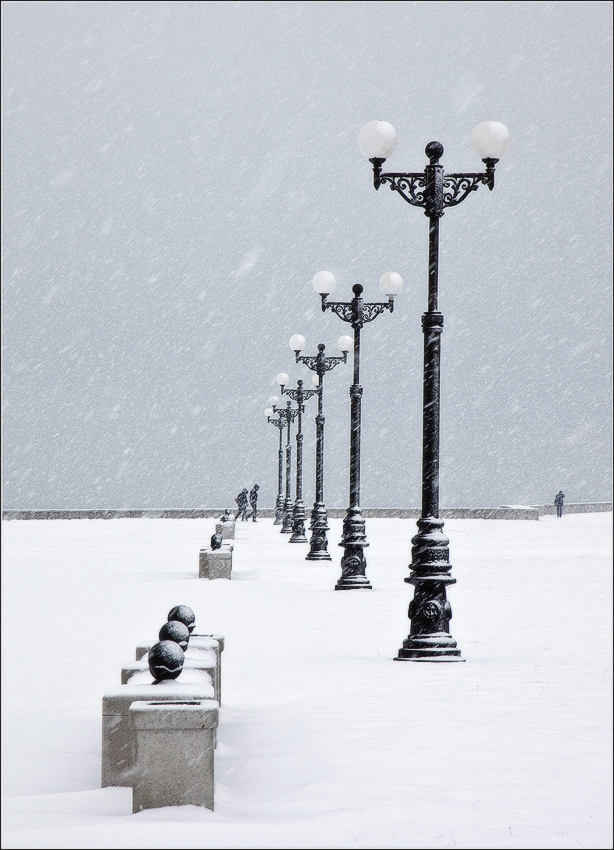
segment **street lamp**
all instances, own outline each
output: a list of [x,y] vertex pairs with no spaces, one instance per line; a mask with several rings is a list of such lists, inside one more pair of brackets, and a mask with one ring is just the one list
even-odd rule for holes
[[301,362],[315,373],[312,377],[313,384],[318,387],[318,412],[316,416],[315,500],[311,514],[310,529],[312,533],[309,552],[306,556],[306,560],[332,560],[327,548],[328,544],[326,533],[329,528],[327,521],[327,513],[324,501],[323,471],[324,467],[324,431],[325,419],[323,411],[324,374],[342,362],[347,363],[347,353],[353,343],[349,336],[340,336],[337,345],[343,356],[324,357],[325,344],[318,344],[318,353],[315,357],[300,356],[300,351],[304,349],[306,342],[303,336],[296,334],[289,339],[289,346],[295,353],[296,363]]
[[293,534],[289,541],[295,543],[307,542],[304,525],[305,517],[305,509],[302,497],[302,444],[303,440],[302,427],[302,414],[304,410],[304,402],[318,393],[317,389],[303,390],[303,380],[297,380],[297,389],[286,389],[285,385],[289,379],[287,373],[281,373],[276,377],[282,394],[287,395],[297,403],[297,430],[296,441],[297,445],[296,464],[296,497],[292,515]]
[[321,295],[322,311],[329,309],[344,321],[350,323],[354,332],[353,344],[354,361],[353,382],[350,387],[351,409],[350,440],[350,486],[349,505],[343,524],[343,535],[340,545],[345,548],[341,561],[342,574],[334,590],[359,589],[373,589],[366,575],[366,561],[363,550],[368,544],[366,540],[365,525],[360,506],[360,450],[361,428],[361,400],[363,389],[359,383],[360,345],[360,332],[364,324],[372,321],[386,310],[393,311],[395,297],[402,289],[402,277],[391,271],[380,278],[380,288],[388,298],[388,302],[367,303],[362,299],[363,286],[357,283],[352,289],[354,296],[351,302],[328,302],[327,297],[336,285],[335,277],[329,272],[322,271],[313,277],[313,288]]
[[[272,406],[264,410],[267,417],[267,421],[276,426],[279,430],[278,470],[278,488],[276,500],[274,525],[281,525],[283,520],[283,514],[284,500],[282,492],[283,474],[283,448],[282,444],[283,430],[286,424],[284,418],[273,419],[274,411]],[[279,398],[273,395],[269,397],[269,405],[275,405],[279,403]]]
[[471,136],[472,147],[485,164],[484,173],[460,173],[446,174],[439,162],[445,148],[437,141],[430,142],[424,150],[430,161],[422,173],[382,173],[383,162],[396,150],[397,138],[394,128],[386,122],[373,121],[363,126],[358,138],[359,147],[372,164],[375,189],[386,183],[409,204],[423,208],[429,221],[428,307],[422,318],[424,341],[423,398],[422,497],[421,517],[417,520],[418,532],[412,539],[412,553],[411,574],[405,581],[415,586],[414,598],[409,606],[410,632],[395,660],[420,661],[464,661],[449,631],[451,607],[446,597],[446,585],[456,582],[450,575],[448,539],[443,532],[443,522],[439,518],[440,348],[444,314],[438,311],[438,277],[439,221],[445,208],[458,205],[482,183],[493,190],[495,165],[508,149],[510,138],[507,128],[498,122],[486,121],[476,127]]
[[[283,504],[282,524],[281,533],[291,533],[293,529],[292,526],[292,504],[290,492],[291,478],[291,455],[290,426],[292,421],[296,416],[299,410],[291,410],[291,402],[288,401],[286,407],[278,407],[274,405],[273,408],[268,408],[264,411],[269,421],[273,421],[270,417],[276,413],[281,423],[280,428],[286,427],[286,435],[287,435],[285,452],[286,456],[286,495]],[[280,447],[281,445],[281,430],[280,432]],[[278,524],[276,516],[276,522],[273,524]]]

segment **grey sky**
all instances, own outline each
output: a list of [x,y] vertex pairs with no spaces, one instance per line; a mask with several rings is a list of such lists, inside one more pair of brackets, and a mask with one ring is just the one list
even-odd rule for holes
[[[368,300],[379,300],[378,279],[387,270],[399,271],[406,284],[392,315],[384,314],[363,332],[363,507],[420,505],[422,311],[426,308],[427,219],[385,188],[374,192],[369,165],[355,143],[362,124],[375,118],[391,122],[399,132],[399,147],[386,166],[395,171],[422,171],[426,143],[436,138],[446,147],[442,162],[448,172],[481,170],[468,138],[475,124],[488,119],[506,123],[513,139],[491,194],[483,187],[441,220],[440,307],[445,316],[442,375],[441,496],[442,506],[544,502],[562,488],[570,502],[611,499],[611,4],[607,2],[174,2],[3,2],[3,504],[5,508],[225,507],[242,487],[260,483],[263,507],[274,505],[278,434],[262,415],[279,370],[310,383],[311,373],[294,365],[287,338],[298,332],[307,337],[307,355],[324,341],[330,354],[348,326],[321,310],[310,280],[322,268],[338,276],[337,299],[350,299],[352,283],[363,283]],[[347,505],[350,367],[340,366],[327,378],[326,502],[341,507]],[[305,421],[305,503],[313,502],[314,421]]]

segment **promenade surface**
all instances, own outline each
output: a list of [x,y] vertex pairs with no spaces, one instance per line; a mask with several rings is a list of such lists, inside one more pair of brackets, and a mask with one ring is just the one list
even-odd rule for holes
[[[291,544],[270,519],[236,525],[233,581],[198,580],[198,552],[214,531],[214,519],[136,519],[3,522],[3,848],[611,848],[612,514],[598,513],[539,518],[539,522],[462,519],[445,521],[456,584],[448,591],[453,610],[451,630],[467,663],[415,664],[392,661],[408,630],[407,608],[414,589],[405,582],[415,520],[367,519],[367,572],[374,591],[333,592],[339,573],[341,520],[331,519],[331,562],[305,562],[306,544]],[[130,788],[99,788],[101,701],[104,690],[119,683],[121,665],[134,658],[135,644],[154,637],[176,603],[193,607],[200,631],[224,633],[223,695],[216,760],[215,812],[186,806],[131,814]]]

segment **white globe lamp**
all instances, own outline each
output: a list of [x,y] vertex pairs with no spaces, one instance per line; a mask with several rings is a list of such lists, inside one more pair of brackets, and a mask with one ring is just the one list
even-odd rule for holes
[[362,127],[358,137],[358,145],[363,155],[369,159],[376,158],[381,159],[385,159],[392,155],[397,148],[398,140],[397,134],[393,126],[387,122],[378,120],[369,122]]

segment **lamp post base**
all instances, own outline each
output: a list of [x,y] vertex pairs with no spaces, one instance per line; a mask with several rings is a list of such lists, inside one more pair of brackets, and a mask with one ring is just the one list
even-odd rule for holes
[[283,521],[284,509],[284,501],[283,496],[278,495],[276,500],[275,513],[275,517],[273,525],[281,525]]
[[465,658],[449,656],[435,656],[413,657],[407,657],[399,655],[392,660],[404,661],[423,662],[466,662]]
[[293,506],[290,498],[287,498],[284,503],[283,522],[280,532],[284,534],[292,534],[293,530]]
[[304,504],[301,500],[297,500],[294,505],[292,522],[293,524],[293,533],[289,541],[292,543],[304,543],[308,542],[305,533],[305,517],[306,517]]
[[342,576],[338,581],[334,589],[338,590],[365,589],[372,590],[372,586],[367,577],[363,575],[361,576]]
[[393,660],[414,661],[437,661],[462,662],[466,660],[460,657],[461,651],[457,648],[457,644],[448,633],[433,633],[410,636],[403,642],[403,648],[399,649],[398,656]]
[[312,532],[310,543],[310,552],[306,555],[306,560],[333,560],[327,550],[328,542],[326,533],[329,529],[327,521],[327,512],[323,503],[314,503],[311,515],[311,522],[310,529]]
[[457,581],[449,575],[452,568],[449,562],[449,540],[443,531],[443,520],[430,516],[417,519],[418,532],[412,539],[412,574],[403,581],[415,586],[414,597],[409,605],[408,614],[411,621],[410,633],[404,641],[395,660],[414,661],[464,661],[455,641],[449,633],[449,622],[452,616],[452,610],[446,594],[446,587]]
[[366,540],[365,522],[360,507],[348,508],[343,525],[343,536],[340,545],[346,549],[341,560],[342,574],[336,585],[334,590],[365,589],[372,589],[372,586],[366,576],[366,559],[364,555],[364,549],[369,545]]

